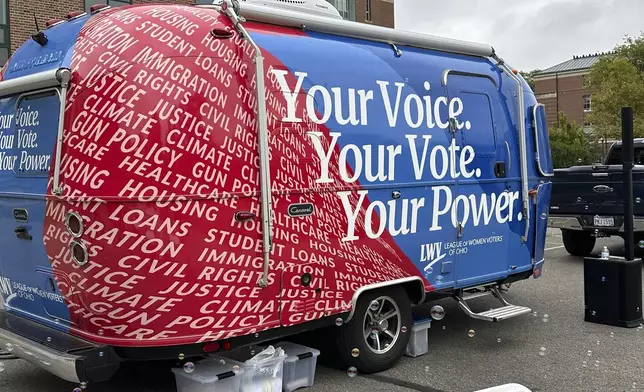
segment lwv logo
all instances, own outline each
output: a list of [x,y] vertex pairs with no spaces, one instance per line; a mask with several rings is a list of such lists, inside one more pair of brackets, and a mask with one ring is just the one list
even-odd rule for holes
[[442,251],[442,242],[437,242],[439,243],[435,243],[425,244],[421,245],[421,262],[430,261],[424,268],[425,272],[435,264],[435,263],[443,259],[445,255]]

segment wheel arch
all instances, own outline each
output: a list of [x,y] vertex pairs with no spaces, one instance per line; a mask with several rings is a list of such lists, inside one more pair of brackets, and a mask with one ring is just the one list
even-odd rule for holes
[[405,290],[412,304],[418,305],[424,302],[426,294],[423,281],[418,276],[414,276],[388,281],[384,281],[360,287],[354,294],[352,298],[352,307],[348,316],[344,322],[347,323],[353,318],[358,301],[361,295],[371,291],[396,286],[402,286]]

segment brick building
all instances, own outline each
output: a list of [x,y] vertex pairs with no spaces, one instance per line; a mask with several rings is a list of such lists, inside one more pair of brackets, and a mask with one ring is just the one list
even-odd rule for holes
[[[158,3],[194,4],[196,0],[0,0],[0,66],[4,65],[11,53],[23,43],[32,34],[36,32],[36,20],[41,30],[49,19],[64,17],[68,12],[82,10],[88,11],[90,6],[97,4],[108,4],[113,7],[131,4]],[[337,8],[345,19],[390,27],[394,27],[394,0],[327,0]],[[213,3],[210,0],[205,3]]]
[[587,114],[592,111],[592,95],[595,91],[589,77],[590,68],[604,54],[592,54],[594,55],[576,56],[569,60],[546,69],[534,75],[535,87],[535,94],[539,102],[545,105],[547,120],[549,124],[556,122],[558,113],[563,112],[568,120],[584,125],[587,132],[592,131],[592,126],[586,119]]
[[394,28],[394,0],[326,0],[336,7],[342,16],[346,19],[354,21],[379,25]]

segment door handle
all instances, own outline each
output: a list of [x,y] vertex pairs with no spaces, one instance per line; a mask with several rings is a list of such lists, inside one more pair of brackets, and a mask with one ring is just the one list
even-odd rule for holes
[[505,162],[501,161],[495,163],[495,174],[497,178],[501,178],[506,176]]
[[27,227],[23,226],[19,226],[14,228],[14,232],[19,239],[32,240],[33,237],[28,233],[28,231]]

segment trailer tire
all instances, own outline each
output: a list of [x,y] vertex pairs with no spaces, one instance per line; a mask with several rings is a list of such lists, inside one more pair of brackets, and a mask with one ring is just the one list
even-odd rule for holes
[[590,233],[578,231],[562,230],[562,237],[565,249],[570,254],[574,256],[580,256],[584,257],[590,255],[596,244],[596,238],[591,235]]
[[[369,374],[386,370],[394,366],[401,357],[408,343],[412,327],[412,319],[411,302],[405,289],[401,286],[393,286],[386,288],[367,291],[358,298],[354,314],[350,321],[337,329],[336,341],[338,360],[348,368],[354,366],[360,373]],[[370,310],[372,301],[377,301],[382,307],[376,311]],[[392,337],[385,332],[395,333],[393,343],[386,347],[382,347]],[[372,334],[365,337],[365,333],[368,324],[373,324]],[[377,350],[377,344],[374,333],[378,333],[378,340],[381,345],[381,350]],[[381,316],[387,316],[393,312],[394,315],[386,319]],[[391,327],[392,322],[397,325]]]

